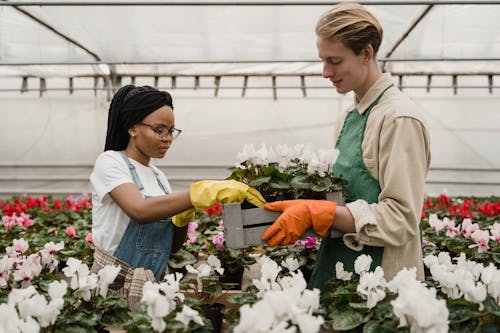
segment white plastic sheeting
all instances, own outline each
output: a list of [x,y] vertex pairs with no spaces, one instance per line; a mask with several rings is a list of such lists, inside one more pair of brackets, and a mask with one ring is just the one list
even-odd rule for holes
[[[123,77],[121,84],[126,84],[135,76],[137,85],[150,84],[169,90],[174,96],[176,125],[184,131],[164,160],[158,161],[172,181],[175,189],[185,188],[189,182],[199,179],[224,177],[244,144],[310,144],[318,148],[331,148],[332,125],[340,111],[350,104],[352,95],[339,96],[327,80],[321,79],[321,65],[317,58],[314,31],[316,20],[329,6],[234,6],[24,6],[20,7],[97,55],[100,60],[10,6],[0,6],[0,131],[0,196],[15,193],[75,193],[89,191],[88,176],[95,158],[103,149],[109,99],[104,80],[110,72]],[[500,61],[402,61],[386,63],[386,70],[398,73],[434,74],[429,85],[427,76],[402,76],[402,82],[408,95],[422,106],[423,114],[429,125],[432,141],[432,168],[428,180],[428,192],[436,194],[445,189],[451,194],[500,194],[500,112]],[[432,58],[497,58],[500,54],[500,5],[435,5],[396,49],[391,58],[427,59]],[[377,6],[368,6],[382,23],[386,32],[379,56],[383,58],[426,7],[422,5]],[[42,88],[45,83],[48,92],[30,91],[20,94],[21,89]],[[250,75],[243,99],[244,75]],[[453,77],[442,73],[479,74]],[[73,93],[69,95],[69,78],[73,78]],[[300,75],[305,75],[305,98]],[[275,90],[272,83],[272,75],[277,75]],[[214,76],[220,76],[219,86],[214,83]]]

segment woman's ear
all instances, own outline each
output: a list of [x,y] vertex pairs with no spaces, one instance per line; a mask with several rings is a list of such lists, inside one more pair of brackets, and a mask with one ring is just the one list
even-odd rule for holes
[[136,135],[136,130],[134,125],[133,127],[129,128],[128,132],[130,136],[131,137],[135,137]]

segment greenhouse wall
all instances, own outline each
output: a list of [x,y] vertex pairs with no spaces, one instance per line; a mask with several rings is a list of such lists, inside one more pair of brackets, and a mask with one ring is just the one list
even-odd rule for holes
[[[255,145],[308,144],[315,148],[332,148],[332,126],[340,111],[351,104],[353,95],[341,96],[332,89],[308,90],[305,98],[300,90],[277,89],[275,101],[272,89],[256,90],[248,89],[243,98],[238,90],[224,90],[222,85],[216,98],[212,89],[192,90],[171,90],[174,98],[176,126],[184,131],[163,160],[154,161],[166,172],[175,190],[185,188],[192,182],[201,179],[222,179],[229,174],[227,168],[235,164],[237,154],[247,142]],[[38,91],[21,94],[17,91],[0,94],[2,118],[0,125],[3,140],[0,146],[0,196],[15,194],[56,194],[90,192],[88,178],[95,158],[103,150],[107,119],[108,93],[101,91],[75,91],[71,95],[66,91],[46,91],[41,98]],[[497,195],[500,187],[500,111],[500,93],[497,88],[490,93],[487,89],[458,89],[455,95],[452,89],[404,89],[422,108],[424,117],[429,125],[432,143],[432,162],[427,181],[427,194],[447,193],[451,195]]]

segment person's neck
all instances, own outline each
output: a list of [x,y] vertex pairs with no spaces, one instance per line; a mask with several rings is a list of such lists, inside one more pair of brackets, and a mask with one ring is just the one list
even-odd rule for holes
[[380,68],[376,62],[374,62],[374,66],[371,67],[369,71],[366,79],[364,84],[359,88],[354,91],[355,92],[356,100],[360,101],[367,92],[376,81],[382,76],[382,72]]
[[145,155],[135,148],[128,146],[124,151],[125,155],[128,157],[133,159],[141,164],[145,166],[149,166],[150,161],[150,157],[149,157]]

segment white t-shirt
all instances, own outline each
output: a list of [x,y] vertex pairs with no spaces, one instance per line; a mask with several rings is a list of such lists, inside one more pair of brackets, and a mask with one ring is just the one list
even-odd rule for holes
[[[124,234],[130,219],[125,213],[111,198],[109,194],[113,189],[122,184],[127,183],[134,183],[131,172],[120,152],[108,150],[100,154],[95,162],[93,171],[90,177],[90,181],[92,188],[92,232],[95,245],[100,247],[112,254],[115,252]],[[152,165],[145,166],[131,158],[128,158],[134,166],[138,176],[144,187],[141,193],[145,196],[156,196],[165,194],[158,182],[154,174],[153,169],[157,172],[162,183],[170,194],[172,189],[166,177],[159,169]]]

